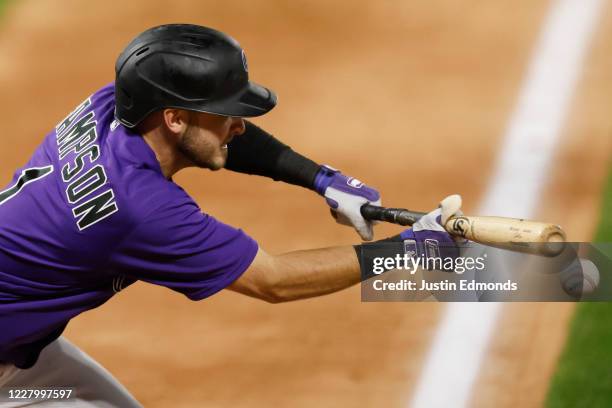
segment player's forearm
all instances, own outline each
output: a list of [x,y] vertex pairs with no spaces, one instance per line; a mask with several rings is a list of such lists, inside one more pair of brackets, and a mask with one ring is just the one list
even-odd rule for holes
[[234,138],[228,145],[228,156],[225,168],[229,170],[249,174],[258,175],[271,178],[275,180],[305,187],[309,189],[314,189],[314,180],[320,167],[317,163],[296,152],[262,129],[247,121],[245,133]]
[[264,250],[260,249],[255,259],[247,271],[228,288],[240,293],[273,303],[277,303],[318,296],[338,291],[360,282],[360,269],[355,250],[350,246],[296,251],[274,256],[267,254]]
[[280,301],[288,301],[324,295],[344,289],[355,284],[360,281],[360,268],[354,248],[350,246],[294,251],[274,257],[275,267],[273,271],[274,277],[273,286]]

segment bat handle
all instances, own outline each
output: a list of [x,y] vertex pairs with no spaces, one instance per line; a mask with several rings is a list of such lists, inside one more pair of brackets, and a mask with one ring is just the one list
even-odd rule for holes
[[389,208],[371,205],[372,204],[364,204],[361,208],[361,213],[364,218],[368,220],[374,220],[388,222],[404,226],[411,226],[426,213],[410,211],[405,209],[397,208]]

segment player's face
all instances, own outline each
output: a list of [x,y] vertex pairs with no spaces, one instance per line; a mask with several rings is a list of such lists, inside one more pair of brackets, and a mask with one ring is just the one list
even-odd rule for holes
[[228,153],[227,144],[231,141],[233,137],[244,133],[245,129],[245,124],[243,118],[221,116],[212,114],[196,112],[190,112],[190,117],[189,124],[178,145],[179,150],[192,162],[198,167],[207,168],[213,170],[218,170],[224,167],[226,162]]

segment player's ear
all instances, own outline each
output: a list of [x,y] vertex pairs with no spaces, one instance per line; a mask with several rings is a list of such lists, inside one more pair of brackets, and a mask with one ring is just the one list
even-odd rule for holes
[[163,121],[167,129],[174,134],[181,135],[184,133],[188,126],[189,112],[185,110],[181,109],[168,108],[163,110],[162,113]]

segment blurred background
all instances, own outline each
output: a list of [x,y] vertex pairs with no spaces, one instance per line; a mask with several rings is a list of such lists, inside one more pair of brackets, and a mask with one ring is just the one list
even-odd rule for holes
[[[489,186],[544,22],[558,1],[539,0],[313,1],[153,1],[3,0],[0,21],[0,133],[0,181],[5,184],[57,122],[88,95],[114,79],[114,59],[135,35],[156,24],[183,22],[205,25],[227,32],[238,40],[248,56],[251,79],[274,89],[280,104],[269,114],[254,121],[299,152],[321,163],[327,163],[379,189],[386,205],[429,211],[447,194],[461,193],[466,214],[478,210]],[[163,288],[136,283],[101,307],[77,318],[69,324],[66,336],[106,367],[147,407],[358,406],[407,406],[416,391],[432,341],[447,306],[435,303],[361,303],[359,287],[321,298],[272,306],[232,293],[221,293],[197,304]],[[603,0],[599,7],[577,81],[554,146],[551,164],[541,178],[537,208],[531,216],[562,224],[572,241],[593,241],[599,223],[612,212],[603,210],[607,174],[612,156],[612,56],[608,39],[612,37],[612,2]],[[221,171],[186,170],[174,179],[196,199],[203,211],[246,231],[271,253],[359,242],[354,231],[334,224],[322,199],[309,191],[260,178]],[[541,303],[504,305],[496,319],[492,337],[482,350],[482,362],[464,404],[470,406],[543,406],[570,328],[574,305]],[[586,379],[572,395],[568,385],[577,382],[560,376],[547,401],[555,406],[611,394],[612,385],[585,393]],[[594,351],[574,338],[570,375],[589,348],[593,362],[609,355],[605,341]],[[608,316],[606,305],[592,305],[596,310],[579,311],[576,317]],[[400,231],[396,226],[378,225],[377,240]],[[603,226],[598,239],[611,241]],[[578,7],[587,2],[563,0]],[[608,326],[597,321],[585,327]],[[460,371],[462,367],[439,367]],[[535,199],[517,196],[511,200]]]

